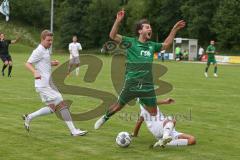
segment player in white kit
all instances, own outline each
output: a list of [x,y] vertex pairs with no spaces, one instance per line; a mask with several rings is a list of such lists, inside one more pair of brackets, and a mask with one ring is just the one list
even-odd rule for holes
[[64,102],[62,96],[57,89],[53,85],[51,79],[51,66],[55,66],[59,65],[59,61],[55,60],[51,61],[51,54],[49,48],[51,47],[53,39],[53,35],[50,31],[46,30],[44,30],[41,34],[41,42],[38,46],[32,53],[25,65],[27,69],[31,71],[35,79],[35,84],[36,92],[38,92],[42,100],[46,105],[46,106],[34,112],[29,114],[23,115],[24,122],[24,126],[28,132],[30,128],[30,122],[34,119],[40,116],[46,115],[59,111],[60,115],[67,125],[70,131],[72,136],[80,136],[84,135],[88,132],[87,131],[83,131],[79,129],[76,129],[72,121],[72,119],[68,108]]
[[[153,116],[145,109],[145,105],[139,101],[140,105],[140,110],[141,108],[140,116],[137,122],[132,135],[133,137],[137,137],[138,135],[139,130],[143,121],[145,121],[146,125],[149,130],[158,141],[153,145],[153,147],[157,147],[158,146],[162,147],[169,146],[181,146],[192,145],[196,143],[195,137],[194,136],[183,133],[177,132],[175,129],[176,120],[175,120],[171,117],[165,117],[162,112],[161,113],[158,107],[157,110],[157,115]],[[169,104],[175,102],[173,101],[175,100],[167,98],[169,99],[162,100],[157,102],[158,106],[160,104]]]
[[79,51],[82,50],[82,47],[80,43],[78,42],[77,41],[77,36],[73,36],[72,41],[73,42],[69,44],[69,48],[70,58],[68,70],[68,74],[69,76],[73,66],[76,65],[76,76],[78,76],[79,72],[80,61],[79,56]]

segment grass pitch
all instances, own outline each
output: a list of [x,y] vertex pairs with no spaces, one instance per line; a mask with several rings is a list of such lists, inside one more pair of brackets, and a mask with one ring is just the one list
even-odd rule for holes
[[[122,111],[114,116],[99,130],[95,131],[93,126],[97,118],[87,121],[79,121],[75,122],[77,127],[88,130],[89,134],[83,137],[71,137],[67,128],[63,122],[57,118],[54,114],[50,116],[40,117],[31,123],[31,131],[29,135],[23,127],[22,114],[31,112],[36,110],[43,106],[38,95],[34,89],[33,78],[31,74],[25,69],[24,64],[29,56],[32,48],[26,48],[19,45],[11,46],[14,65],[12,78],[4,77],[0,77],[0,100],[1,104],[0,111],[0,159],[3,160],[44,160],[48,159],[69,160],[77,159],[81,160],[86,159],[90,160],[101,159],[107,160],[112,159],[120,160],[131,159],[145,160],[150,159],[179,160],[236,160],[240,159],[238,137],[239,139],[240,128],[239,124],[240,118],[239,102],[240,98],[240,71],[238,65],[219,65],[219,78],[213,78],[213,66],[209,70],[209,79],[203,76],[205,64],[199,64],[176,62],[167,62],[161,63],[168,68],[168,71],[161,79],[172,84],[174,88],[171,92],[158,98],[172,97],[176,100],[175,104],[160,107],[163,113],[178,115],[177,129],[178,131],[194,135],[197,140],[197,145],[188,147],[180,147],[160,149],[149,149],[149,145],[156,141],[147,129],[145,125],[141,128],[139,137],[134,139],[128,148],[119,148],[115,143],[115,137],[121,131],[125,131],[132,132],[135,124],[135,119],[139,109],[137,105],[125,107]],[[110,77],[110,73],[111,57],[103,56],[99,56],[103,62],[103,67],[97,79],[94,83],[87,83],[82,80],[86,70],[86,66],[81,68],[79,77],[72,76],[65,81],[65,83],[81,86],[85,86],[109,92],[115,94]],[[63,95],[65,99],[70,99],[74,102],[71,108],[72,113],[84,112],[94,108],[100,101],[96,99],[81,96],[71,95]],[[53,55],[53,59],[59,59],[63,64],[68,58],[68,54],[63,55]]]

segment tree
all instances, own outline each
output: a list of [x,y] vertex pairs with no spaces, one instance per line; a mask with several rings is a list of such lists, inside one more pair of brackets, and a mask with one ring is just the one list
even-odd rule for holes
[[216,13],[216,9],[218,8],[219,2],[218,0],[210,0],[212,1],[206,0],[184,0],[183,4],[181,7],[181,9],[183,16],[187,23],[187,28],[189,37],[191,38],[195,38],[199,39],[200,44],[204,44],[209,43],[209,40],[215,38],[216,34],[212,32],[211,31],[210,29],[213,24],[212,23],[212,19],[215,13]]
[[21,21],[27,23],[25,24],[33,25],[36,27],[49,27],[50,21],[50,3],[49,1],[49,5],[45,5],[42,1],[38,0],[31,1],[27,0],[23,0],[19,1],[10,1],[11,13],[10,15],[13,19]]
[[[93,0],[89,7],[87,11],[87,15],[84,20],[85,23],[87,27],[86,30],[87,39],[86,40],[89,48],[90,47],[99,47],[103,45],[109,38],[109,33],[114,22],[116,13],[118,11],[120,2],[119,1],[113,0]],[[115,3],[118,2],[119,2],[119,3]]]
[[182,2],[183,1],[175,0],[155,0],[151,1],[148,1],[147,4],[148,11],[147,11],[149,19],[152,24],[153,28],[154,31],[155,29],[155,37],[157,41],[163,41],[167,36],[172,28],[176,22],[182,19],[181,11],[180,9]]
[[131,28],[135,23],[137,21],[144,18],[148,19],[150,21],[153,31],[153,39],[157,41],[162,41],[166,38],[174,24],[179,20],[182,18],[180,9],[181,3],[181,1],[177,0],[150,0],[152,1],[146,0],[130,0],[127,7],[127,12],[129,12],[128,18],[127,20],[128,28]]
[[133,27],[137,21],[141,19],[146,18],[146,14],[147,10],[146,5],[147,0],[130,0],[127,5],[125,9],[126,9],[126,12],[125,19],[124,19],[126,23],[125,33],[129,35],[127,36],[131,36],[135,35],[134,32],[134,27]]
[[213,25],[212,29],[217,35],[217,39],[220,45],[220,47],[228,49],[239,50],[240,48],[240,43],[239,45],[240,39],[240,21],[239,16],[240,18],[240,11],[239,13],[240,7],[240,1],[238,0],[222,0],[216,14],[213,19]]
[[67,48],[68,45],[73,35],[77,35],[79,38],[84,48],[86,46],[86,42],[84,41],[86,38],[86,28],[89,27],[85,24],[84,19],[84,17],[87,16],[87,9],[91,1],[92,0],[80,0],[82,1],[76,0],[65,0],[61,5],[61,9],[60,9],[62,13],[61,16],[61,20],[58,21],[60,36],[60,43],[62,48]]

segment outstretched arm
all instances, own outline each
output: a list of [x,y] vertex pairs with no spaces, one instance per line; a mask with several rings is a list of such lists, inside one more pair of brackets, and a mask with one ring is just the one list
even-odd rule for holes
[[165,40],[163,44],[162,50],[165,50],[169,48],[173,41],[177,32],[181,29],[185,27],[185,21],[183,20],[178,21],[176,24],[175,24],[167,38]]
[[157,103],[157,105],[167,104],[171,104],[175,102],[175,100],[171,98],[169,98],[162,100],[158,100]]
[[122,41],[122,36],[118,34],[118,30],[121,22],[124,17],[125,12],[123,9],[117,13],[117,17],[112,28],[110,33],[109,36],[111,39],[119,43]]
[[144,121],[144,118],[141,116],[140,116],[135,126],[134,130],[132,134],[133,137],[137,137],[141,126],[143,121]]

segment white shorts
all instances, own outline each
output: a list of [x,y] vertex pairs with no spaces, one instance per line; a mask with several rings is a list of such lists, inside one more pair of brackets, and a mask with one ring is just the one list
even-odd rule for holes
[[69,63],[72,64],[80,64],[80,62],[79,57],[73,57],[71,58]]
[[62,95],[58,92],[60,91],[55,90],[50,87],[43,87],[39,88],[36,88],[36,92],[38,92],[41,98],[42,102],[48,105],[51,104],[57,105],[61,102],[63,101]]

